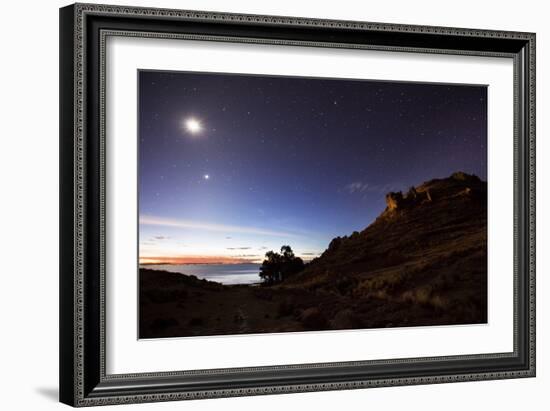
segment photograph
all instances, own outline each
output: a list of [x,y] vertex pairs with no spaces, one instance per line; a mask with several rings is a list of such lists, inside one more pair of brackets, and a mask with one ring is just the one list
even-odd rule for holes
[[228,73],[138,70],[138,155],[139,265],[138,327],[140,339],[268,333],[278,333],[487,323],[487,95],[487,85],[390,81]]
[[[53,244],[52,233],[59,232],[58,252],[33,246],[59,268],[59,281],[46,280],[31,289],[43,296],[60,295],[55,324],[33,318],[48,311],[31,309],[32,322],[56,332],[40,353],[58,351],[58,370],[52,370],[60,402],[75,407],[143,404],[195,400],[205,404],[230,397],[247,397],[252,407],[281,408],[281,401],[320,400],[313,408],[331,409],[360,399],[362,388],[375,408],[426,407],[427,389],[431,405],[448,404],[450,390],[469,391],[453,404],[457,410],[482,405],[516,410],[548,383],[537,376],[536,271],[536,170],[536,122],[536,61],[542,54],[536,36],[549,30],[541,12],[528,19],[533,7],[514,7],[512,13],[494,13],[494,7],[464,7],[433,14],[437,7],[340,7],[323,10],[292,2],[296,9],[245,7],[217,4],[198,10],[145,5],[60,4],[57,30],[59,58],[52,66],[55,82],[35,73],[23,76],[59,90],[37,95],[60,97],[56,116],[53,102],[38,105],[40,121],[17,120],[14,137],[23,131],[43,145],[47,123],[59,130],[59,144],[53,150],[29,150],[29,139],[7,138],[59,167],[57,203],[29,190],[29,186],[55,193],[37,182],[48,174],[29,170],[30,185],[11,178],[30,200],[15,203],[32,206],[21,221],[8,213],[17,234],[6,237],[24,245],[24,257],[7,259],[19,266],[31,253],[28,233],[20,225],[49,204],[59,209],[58,223],[39,244]],[[6,149],[14,170],[17,175],[23,158]],[[33,326],[27,340],[33,343],[46,332]],[[35,46],[34,60],[57,52]],[[14,103],[26,96],[17,81]],[[334,390],[345,390],[331,403],[324,400]],[[41,217],[35,227],[57,220]]]

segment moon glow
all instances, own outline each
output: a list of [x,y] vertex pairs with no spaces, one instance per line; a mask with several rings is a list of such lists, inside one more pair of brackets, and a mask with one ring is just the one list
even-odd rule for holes
[[202,124],[201,123],[198,119],[194,118],[189,118],[185,120],[184,124],[185,128],[189,133],[193,134],[197,134],[201,132],[203,128]]

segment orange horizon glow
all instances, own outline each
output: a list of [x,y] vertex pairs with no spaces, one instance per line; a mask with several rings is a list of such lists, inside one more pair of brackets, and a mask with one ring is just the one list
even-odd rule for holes
[[156,257],[139,257],[139,264],[143,265],[154,264],[232,264],[253,263],[258,262],[255,260],[222,256],[185,256],[175,257],[160,256]]

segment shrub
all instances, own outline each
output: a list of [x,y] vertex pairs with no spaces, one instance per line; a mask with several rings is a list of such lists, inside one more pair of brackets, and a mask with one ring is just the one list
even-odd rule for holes
[[449,302],[446,298],[442,297],[439,295],[433,295],[429,302],[431,306],[437,309],[445,309],[449,306]]
[[432,289],[430,286],[425,286],[415,290],[415,298],[417,303],[423,305],[428,304],[430,300]]

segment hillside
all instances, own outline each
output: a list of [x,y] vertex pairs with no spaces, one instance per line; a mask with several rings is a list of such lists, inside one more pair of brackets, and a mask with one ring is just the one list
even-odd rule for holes
[[487,184],[475,176],[459,172],[447,178],[431,180],[411,189],[406,193],[387,193],[385,211],[365,229],[347,236],[333,239],[325,252],[299,273],[277,285],[267,287],[225,286],[189,278],[180,280],[181,274],[161,273],[162,281],[155,280],[160,272],[141,269],[140,299],[142,303],[140,318],[140,336],[145,337],[198,335],[409,326],[484,323],[487,319]]
[[386,196],[386,208],[376,221],[362,231],[343,238],[335,238],[325,252],[296,277],[285,283],[285,287],[304,287],[310,290],[335,288],[345,295],[361,297],[370,296],[405,299],[415,297],[436,305],[451,304],[456,298],[463,302],[465,298],[476,306],[485,306],[487,242],[487,184],[475,176],[462,173],[456,173],[448,178],[432,180],[411,189],[405,194],[389,192]]

